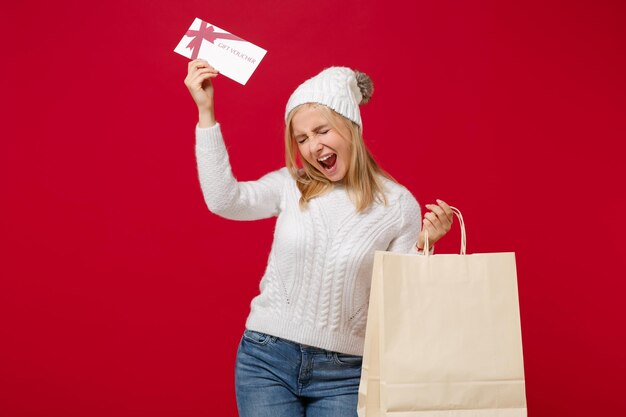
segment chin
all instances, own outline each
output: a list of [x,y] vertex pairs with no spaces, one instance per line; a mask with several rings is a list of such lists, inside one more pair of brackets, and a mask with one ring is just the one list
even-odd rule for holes
[[335,183],[343,181],[345,177],[345,173],[341,175],[332,175],[330,176],[326,175],[326,178]]

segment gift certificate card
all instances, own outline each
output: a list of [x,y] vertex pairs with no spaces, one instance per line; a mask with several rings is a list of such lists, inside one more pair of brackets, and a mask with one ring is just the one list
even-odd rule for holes
[[174,51],[193,60],[199,58],[207,61],[222,74],[244,85],[248,80],[257,67],[267,51],[216,26],[196,18]]

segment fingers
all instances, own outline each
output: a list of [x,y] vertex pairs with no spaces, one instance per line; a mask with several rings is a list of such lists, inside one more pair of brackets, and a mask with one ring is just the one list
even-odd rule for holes
[[204,60],[200,59],[196,59],[188,62],[188,69],[192,69],[200,66],[204,66],[208,64],[208,62]]
[[[433,212],[436,216],[439,223],[443,228],[446,233],[449,229],[453,221],[453,212],[450,206],[441,200],[437,200],[439,205],[427,204],[426,207]],[[436,225],[438,223],[432,222]]]
[[454,214],[450,206],[442,200],[436,200],[438,204],[427,204],[425,207],[432,210],[424,215],[423,226],[428,229],[429,235],[429,240],[433,244],[447,233],[451,228]]
[[199,69],[194,72],[190,77],[192,81],[197,79],[200,78],[213,78],[217,76],[219,72],[206,68],[202,68],[204,69]]
[[184,81],[187,87],[194,90],[201,89],[206,85],[210,86],[210,84],[205,84],[206,81],[217,76],[220,73],[206,61],[199,59],[188,62],[188,73]]
[[435,230],[436,236],[432,237],[437,237],[442,236],[449,230],[450,224],[444,214],[440,217],[433,212],[429,212],[424,215],[424,218],[428,220]]
[[443,201],[439,199],[436,200],[439,205],[444,211],[447,217],[450,218],[451,223],[454,216],[454,214],[452,208],[446,203]]
[[431,204],[427,204],[426,207],[435,213],[442,220],[447,219],[451,224],[453,219],[453,212],[450,206],[441,200],[437,200],[438,205]]
[[429,212],[424,215],[425,220],[428,220],[429,222],[436,230],[443,229],[442,223],[441,222],[439,218],[436,214],[432,212]]
[[197,60],[190,61],[188,64],[188,73],[191,74],[201,69],[207,69],[211,71],[217,73],[218,71],[207,62],[207,61],[199,59],[195,59]]
[[203,84],[206,80],[211,79],[217,77],[219,73],[213,69],[207,68],[201,68],[189,73],[185,79],[185,83],[188,88],[201,88]]

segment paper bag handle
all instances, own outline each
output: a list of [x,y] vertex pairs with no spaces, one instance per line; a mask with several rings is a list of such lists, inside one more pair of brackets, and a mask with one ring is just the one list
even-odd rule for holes
[[[460,227],[461,233],[461,240],[460,255],[466,255],[466,232],[463,217],[460,211],[456,207],[450,207],[459,220]],[[429,230],[425,229],[425,240],[424,255],[429,257],[430,245],[429,247],[428,231]]]

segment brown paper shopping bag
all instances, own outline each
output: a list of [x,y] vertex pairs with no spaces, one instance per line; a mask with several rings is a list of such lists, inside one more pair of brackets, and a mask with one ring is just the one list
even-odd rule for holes
[[465,254],[465,229],[461,213],[453,208],[460,222],[462,238],[460,255],[428,255],[428,247],[423,255],[407,255],[377,251],[374,262],[358,408],[359,417],[393,416],[398,417],[521,417],[527,416],[515,259],[514,253]]

